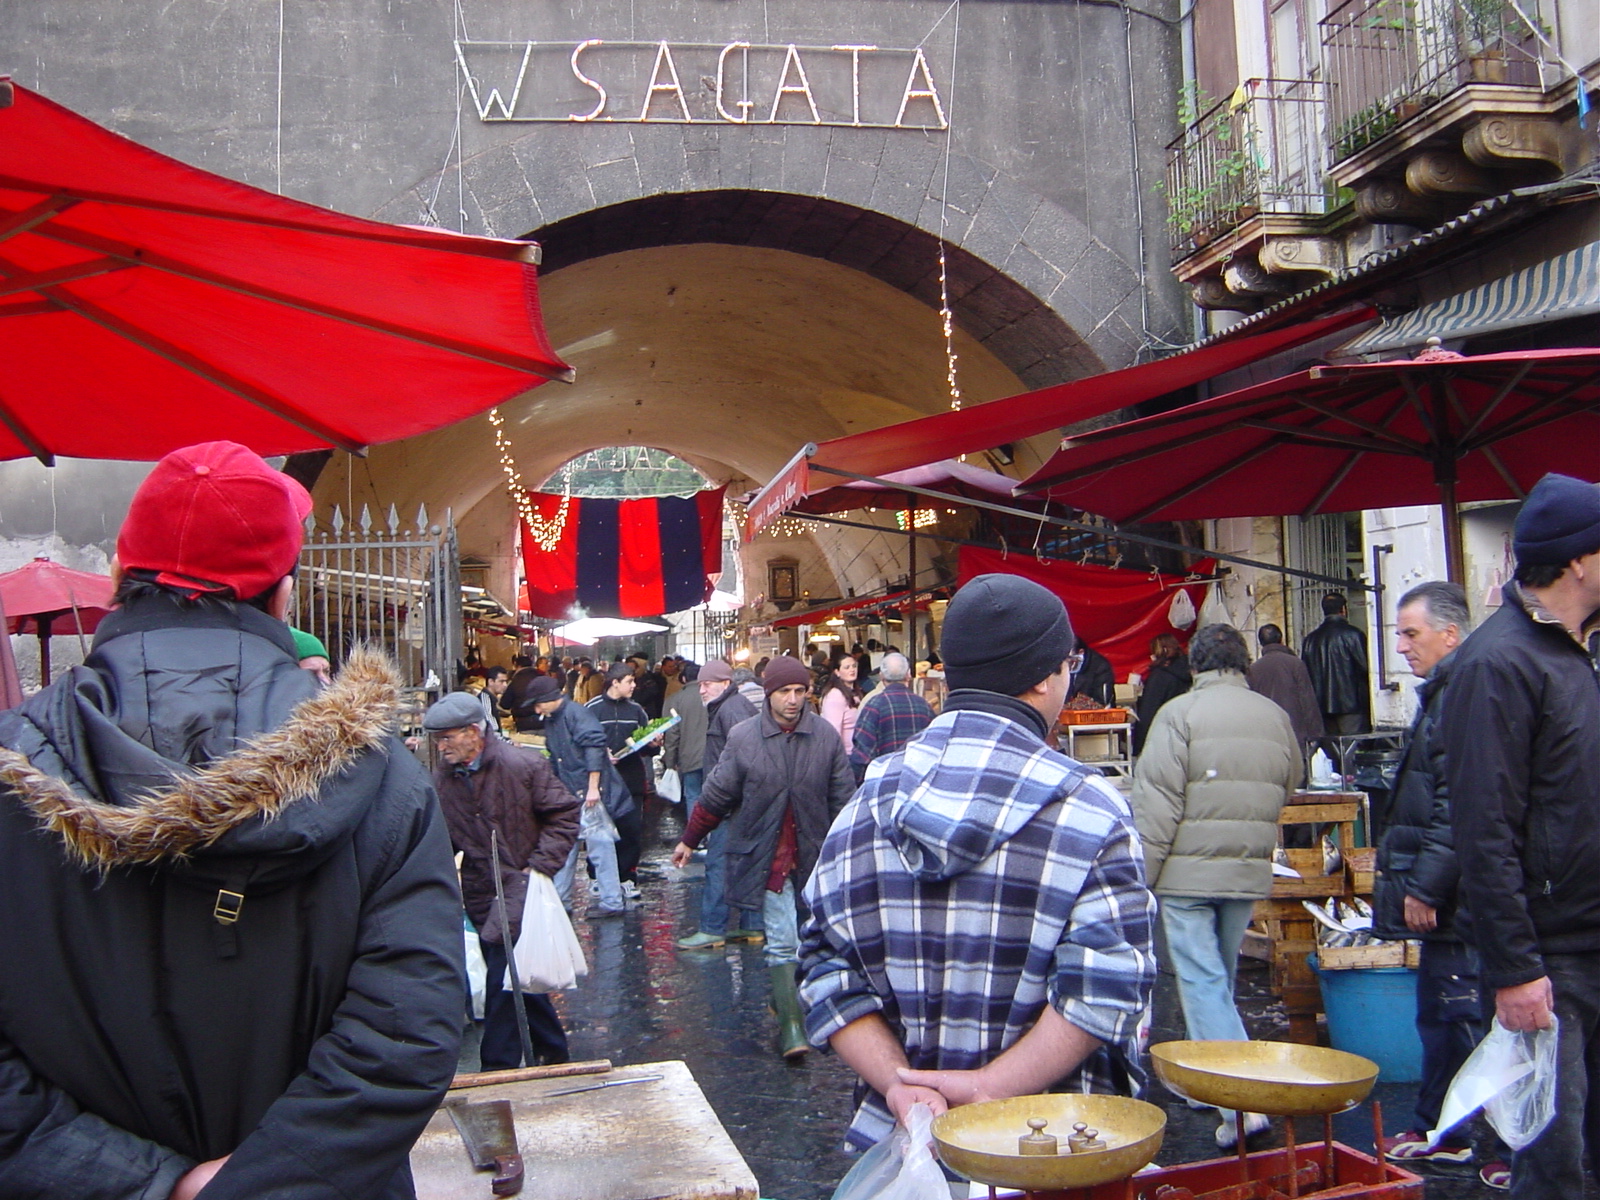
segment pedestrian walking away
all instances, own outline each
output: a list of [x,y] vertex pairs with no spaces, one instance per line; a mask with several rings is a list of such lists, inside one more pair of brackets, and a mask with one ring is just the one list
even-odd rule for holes
[[853,792],[854,780],[845,749],[835,729],[811,710],[808,700],[811,674],[796,658],[779,657],[768,666],[762,679],[767,703],[759,717],[739,723],[728,735],[726,745],[704,788],[671,860],[681,869],[704,838],[723,821],[729,822],[729,837],[725,847],[727,900],[736,908],[761,915],[774,1004],[779,1023],[779,1053],[796,1058],[809,1050],[801,1018],[795,975],[798,958],[798,894],[810,876],[829,825]]
[[1496,1021],[1512,1031],[1540,1030],[1559,1017],[1556,1116],[1537,1139],[1512,1157],[1511,1194],[1519,1200],[1578,1197],[1595,1181],[1595,1161],[1585,1170],[1585,1150],[1600,1141],[1600,964],[1600,820],[1595,820],[1600,787],[1600,686],[1589,645],[1600,629],[1600,488],[1569,476],[1548,474],[1531,490],[1513,526],[1514,580],[1503,587],[1503,602],[1455,652],[1441,712],[1447,781],[1462,906],[1470,912],[1484,986],[1494,991]]
[[662,713],[667,716],[676,715],[680,722],[666,731],[661,754],[662,769],[677,771],[680,781],[684,814],[691,812],[700,792],[704,776],[705,746],[709,717],[697,683],[699,669],[693,663],[682,663],[677,674],[683,683],[667,700]]
[[425,770],[391,733],[401,694],[396,667],[378,652],[354,651],[327,688],[299,666],[286,618],[310,500],[304,488],[240,445],[217,441],[173,451],[139,485],[117,539],[117,609],[100,622],[89,657],[0,721],[0,962],[0,1178],[6,1197],[231,1198],[413,1197],[407,1156],[453,1078],[464,1017],[462,913],[446,828]]
[[[1164,932],[1190,1040],[1249,1040],[1233,996],[1238,956],[1255,902],[1271,894],[1271,859],[1277,846],[1278,818],[1289,794],[1303,782],[1303,756],[1287,714],[1276,703],[1250,690],[1244,675],[1250,659],[1242,635],[1229,625],[1213,624],[1199,629],[1190,641],[1189,657],[1195,676],[1191,691],[1165,704],[1155,718],[1134,771],[1132,805],[1143,843],[1146,872],[1160,901]],[[1220,1109],[1217,1144],[1225,1150],[1236,1145],[1238,1125],[1232,1110]],[[1266,1130],[1269,1121],[1259,1113],[1245,1117],[1246,1135]]]
[[1328,592],[1321,601],[1324,621],[1303,639],[1302,652],[1324,718],[1325,732],[1328,739],[1370,731],[1369,671],[1366,635],[1348,621],[1347,598],[1342,592]]
[[1156,970],[1151,938],[1156,903],[1144,883],[1137,833],[1126,801],[1101,777],[1044,742],[1069,692],[1075,638],[1062,601],[1039,585],[1015,576],[984,575],[965,584],[947,606],[941,648],[950,689],[944,711],[903,749],[869,764],[863,785],[830,830],[806,894],[802,994],[811,1043],[830,1046],[862,1079],[848,1141],[863,1149],[881,1140],[920,1101],[938,1112],[977,1100],[1065,1090],[1130,1092],[1137,1073],[1137,1025],[1150,1000]]
[[912,691],[910,684],[911,666],[904,654],[896,652],[884,655],[880,669],[881,681],[878,690],[863,702],[857,714],[850,754],[851,762],[858,784],[864,776],[866,768],[873,760],[896,752],[931,723],[935,714],[926,701]]
[[1150,666],[1135,706],[1135,723],[1133,733],[1133,754],[1140,754],[1156,715],[1167,702],[1187,692],[1192,684],[1190,662],[1176,636],[1170,633],[1162,633],[1151,639],[1150,647]]
[[[554,878],[562,869],[578,835],[579,802],[539,752],[496,739],[489,733],[476,697],[460,692],[446,695],[428,709],[423,722],[438,751],[433,778],[454,848],[462,854],[461,885],[466,914],[477,928],[486,967],[485,1009],[480,1055],[484,1071],[524,1066],[515,1013],[516,994],[503,985],[509,950],[516,942],[531,871]],[[565,1032],[548,995],[532,992],[522,997],[535,1060],[529,1066],[567,1062],[569,1057]],[[498,873],[510,928],[502,925],[495,884]]]
[[1465,592],[1456,583],[1429,581],[1404,593],[1395,611],[1396,648],[1422,682],[1417,691],[1418,710],[1407,739],[1389,810],[1383,817],[1374,903],[1374,935],[1392,940],[1421,939],[1415,1021],[1423,1049],[1423,1064],[1413,1128],[1384,1139],[1386,1157],[1408,1163],[1465,1163],[1472,1159],[1470,1130],[1459,1126],[1430,1147],[1427,1134],[1437,1127],[1447,1088],[1484,1033],[1476,951],[1467,943],[1471,919],[1457,905],[1459,870],[1454,845],[1439,718],[1455,651],[1472,627]]
[[[722,946],[729,940],[764,941],[764,933],[758,915],[734,909],[739,919],[737,926],[729,931],[730,908],[726,895],[726,824],[720,824],[704,838],[705,874],[699,901],[699,926],[695,932],[677,940],[676,945],[682,950],[706,950]],[[685,789],[685,812],[692,814],[705,778],[720,760],[730,731],[740,723],[757,716],[757,708],[740,693],[733,681],[736,673],[723,660],[713,660],[700,669],[696,686],[706,714],[701,779],[692,798]]]
[[[585,706],[567,699],[556,681],[546,676],[536,679],[530,687],[529,702],[545,724],[546,748],[562,783],[585,804],[580,817],[580,833],[598,891],[597,902],[588,909],[591,917],[621,916],[627,909],[619,875],[614,829],[605,830],[607,816],[613,824],[619,815],[626,816],[634,807],[633,797],[609,757],[605,732],[592,712]],[[579,850],[575,843],[555,879],[556,890],[570,913],[573,889]]]
[[1274,701],[1288,714],[1296,737],[1303,750],[1324,736],[1324,720],[1307,665],[1284,643],[1282,629],[1272,622],[1260,626],[1257,635],[1261,653],[1247,671],[1247,682],[1252,690]]

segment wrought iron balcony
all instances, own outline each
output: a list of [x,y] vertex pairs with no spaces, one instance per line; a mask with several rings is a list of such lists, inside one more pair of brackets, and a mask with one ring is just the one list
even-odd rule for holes
[[1165,189],[1174,260],[1180,260],[1259,213],[1319,216],[1329,211],[1331,198],[1326,181],[1325,86],[1317,80],[1252,79],[1245,82],[1234,96],[1209,108],[1169,146]]
[[1548,36],[1535,0],[1393,0],[1343,0],[1320,23],[1331,96],[1327,127],[1332,163],[1343,161],[1461,88],[1474,83],[1540,88],[1550,83],[1544,49],[1530,22]]

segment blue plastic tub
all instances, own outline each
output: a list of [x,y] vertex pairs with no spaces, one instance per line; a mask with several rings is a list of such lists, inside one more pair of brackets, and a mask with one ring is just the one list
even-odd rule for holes
[[1318,975],[1332,1048],[1357,1054],[1376,1062],[1380,1069],[1379,1081],[1386,1083],[1414,1083],[1422,1079],[1422,1044],[1415,1028],[1417,971],[1407,968],[1390,968],[1321,970],[1312,955],[1311,965]]

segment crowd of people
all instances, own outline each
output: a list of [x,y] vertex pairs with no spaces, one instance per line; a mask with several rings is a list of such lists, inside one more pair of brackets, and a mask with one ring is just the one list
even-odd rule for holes
[[[1240,631],[1221,623],[1155,639],[1138,714],[1142,741],[1127,790],[1054,747],[1063,708],[1114,703],[1115,683],[1056,595],[1016,575],[984,575],[960,587],[944,613],[939,660],[913,664],[893,646],[782,655],[755,664],[537,659],[469,671],[422,719],[434,751],[432,779],[392,732],[401,680],[382,654],[357,649],[333,673],[327,648],[284,624],[310,498],[298,484],[233,443],[210,443],[169,454],[141,486],[118,538],[117,599],[84,665],[0,719],[0,955],[28,969],[0,974],[0,1196],[412,1196],[407,1154],[456,1072],[464,1023],[464,923],[487,964],[481,1062],[486,1069],[565,1062],[568,1040],[549,996],[508,990],[503,979],[529,888],[553,888],[569,909],[605,921],[635,904],[645,804],[670,779],[684,819],[672,863],[706,862],[695,929],[677,942],[686,954],[740,940],[763,944],[780,1053],[790,1060],[827,1045],[861,1077],[848,1139],[868,1147],[911,1113],[1052,1089],[1134,1091],[1157,966],[1158,920],[1190,1037],[1241,1039],[1233,976],[1253,902],[1268,894],[1280,813],[1314,746],[1367,727],[1367,643],[1336,592],[1297,657],[1274,624],[1260,627],[1255,662]],[[1376,933],[1422,941],[1415,1019],[1425,1054],[1414,1129],[1384,1139],[1387,1156],[1414,1165],[1472,1159],[1470,1129],[1429,1142],[1447,1083],[1493,1019],[1522,1033],[1559,1025],[1556,1118],[1515,1156],[1485,1140],[1481,1178],[1522,1198],[1582,1195],[1600,1070],[1600,827],[1594,809],[1600,786],[1600,487],[1554,474],[1533,489],[1515,523],[1516,576],[1479,629],[1458,584],[1422,582],[1399,600],[1396,647],[1423,683],[1391,803],[1373,816],[1380,834]],[[1265,1117],[1220,1113],[1219,1146],[1264,1129]],[[581,863],[591,874],[589,903],[573,903]],[[511,735],[540,731],[542,752]],[[664,737],[640,729],[666,713]]]

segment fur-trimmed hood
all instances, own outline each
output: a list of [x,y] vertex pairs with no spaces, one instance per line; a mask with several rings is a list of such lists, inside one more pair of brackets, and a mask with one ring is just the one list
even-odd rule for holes
[[[153,631],[135,626],[108,641],[98,638],[89,661],[0,721],[0,781],[29,808],[42,828],[61,838],[71,858],[96,869],[180,862],[206,876],[205,859],[275,858],[291,874],[303,868],[286,861],[305,856],[309,866],[341,831],[353,825],[372,793],[356,781],[358,760],[389,744],[401,685],[395,665],[379,650],[357,649],[329,688],[317,692],[312,677],[281,652],[278,634],[247,613],[232,629],[205,620],[185,630],[182,645],[192,662],[151,664]],[[172,746],[205,747],[224,716],[234,749],[215,758],[198,751],[183,761],[171,756]],[[219,670],[230,671],[223,689],[215,685]],[[164,687],[147,681],[171,676]]]

